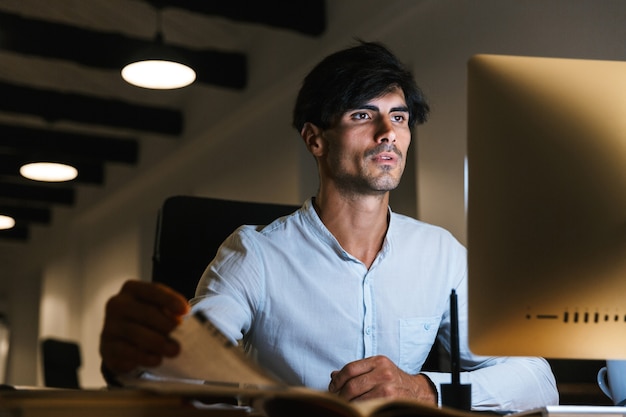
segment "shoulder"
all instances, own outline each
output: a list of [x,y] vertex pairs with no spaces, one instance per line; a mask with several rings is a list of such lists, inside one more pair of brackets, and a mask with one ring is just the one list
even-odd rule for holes
[[424,222],[408,216],[391,212],[390,228],[390,232],[394,235],[409,237],[416,237],[431,240],[433,239],[448,243],[452,245],[461,245],[455,237],[448,230],[443,227]]
[[286,239],[298,229],[302,227],[302,208],[284,216],[278,217],[268,224],[254,225],[243,225],[236,229],[230,238],[242,241],[252,241],[280,239]]
[[466,249],[449,231],[442,227],[424,222],[404,215],[392,213],[389,230],[387,236],[390,246],[394,252],[402,257],[406,257],[423,261],[425,259],[436,260],[447,263],[450,265],[456,265],[461,269],[466,263],[467,253]]

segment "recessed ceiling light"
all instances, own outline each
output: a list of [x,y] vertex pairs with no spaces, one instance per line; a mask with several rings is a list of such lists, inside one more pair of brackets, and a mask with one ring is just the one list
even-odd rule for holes
[[0,215],[0,230],[4,230],[13,228],[15,226],[15,222],[14,218],[11,217],[6,215]]
[[37,181],[56,182],[70,181],[76,178],[78,174],[77,169],[69,165],[59,163],[45,162],[37,162],[23,165],[20,169],[20,174],[26,178]]
[[175,89],[184,87],[194,82],[196,78],[196,74],[194,70],[187,66],[178,62],[155,59],[135,62],[127,65],[121,70],[121,75],[124,80],[133,85],[145,88],[154,89]]

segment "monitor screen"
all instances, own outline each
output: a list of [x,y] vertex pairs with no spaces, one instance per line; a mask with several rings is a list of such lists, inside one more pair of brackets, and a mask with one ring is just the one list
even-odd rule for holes
[[470,348],[475,354],[496,355],[528,355],[555,358],[602,359],[626,359],[626,62],[487,55],[476,55],[468,63],[468,212],[469,334]]

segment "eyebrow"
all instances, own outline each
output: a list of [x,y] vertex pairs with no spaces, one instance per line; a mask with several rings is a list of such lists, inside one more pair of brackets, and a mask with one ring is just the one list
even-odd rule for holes
[[[359,106],[352,110],[372,110],[378,112],[380,112],[380,108],[376,106],[367,104],[365,105]],[[393,107],[390,109],[390,113],[393,112],[404,112],[408,113],[409,111],[408,106],[399,106],[397,107]]]

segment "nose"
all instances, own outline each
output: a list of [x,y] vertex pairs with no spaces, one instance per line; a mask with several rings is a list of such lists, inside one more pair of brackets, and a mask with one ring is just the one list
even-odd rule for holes
[[382,116],[379,121],[377,128],[376,137],[376,142],[389,142],[394,143],[396,140],[396,133],[392,121]]

